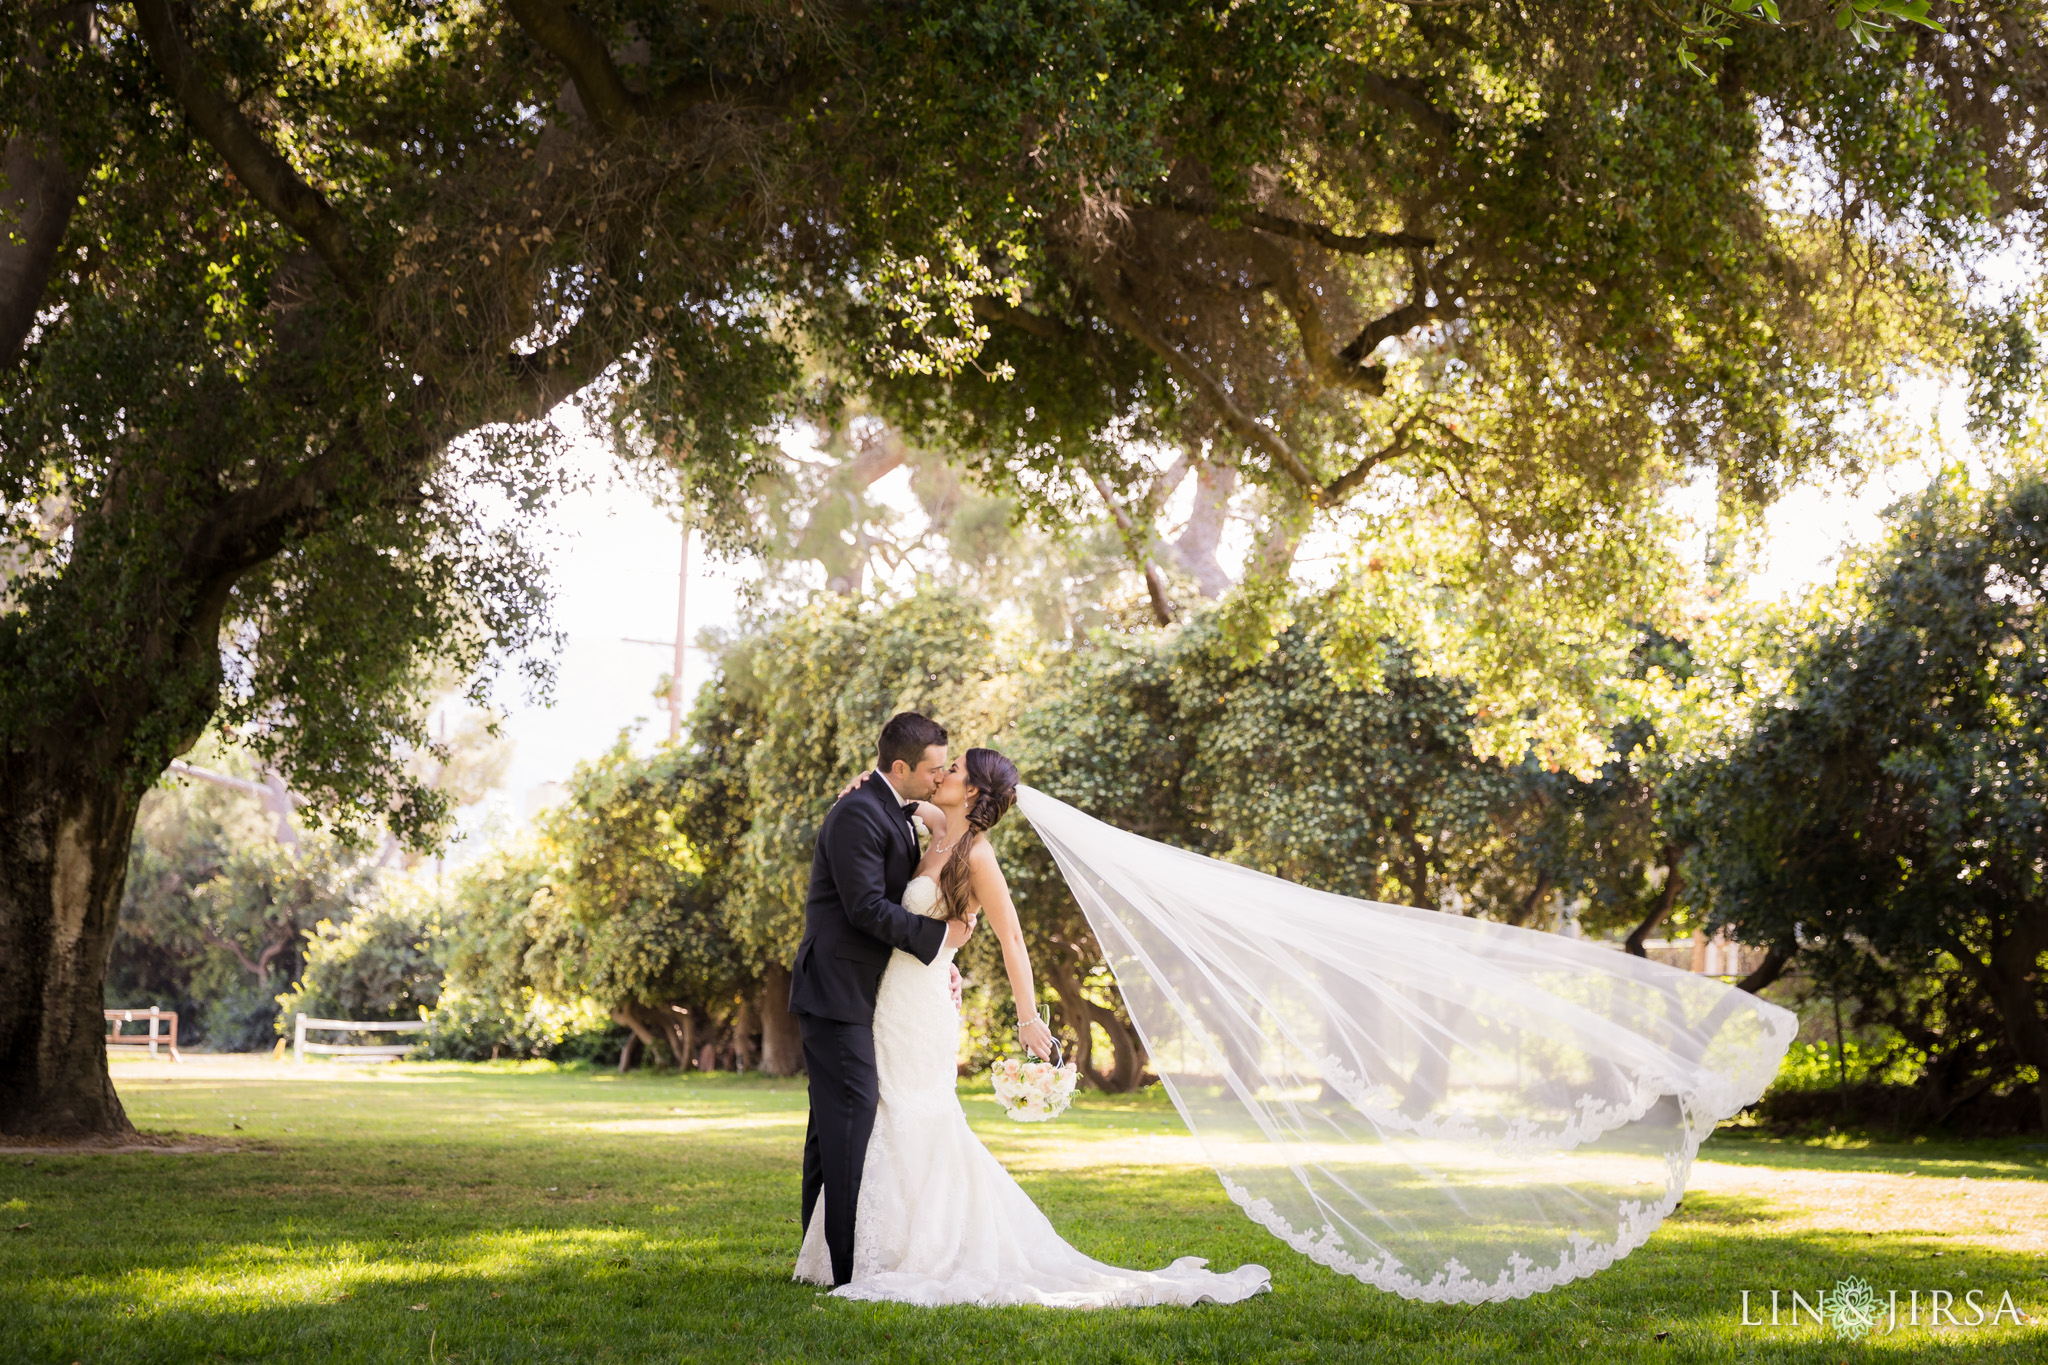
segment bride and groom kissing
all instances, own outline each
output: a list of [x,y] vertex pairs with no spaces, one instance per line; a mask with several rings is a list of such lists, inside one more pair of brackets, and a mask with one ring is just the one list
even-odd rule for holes
[[[893,716],[878,737],[876,767],[843,790],[818,831],[808,894],[805,931],[794,960],[789,1008],[798,1017],[809,1084],[810,1116],[803,1157],[803,1237],[795,1278],[833,1288],[839,1297],[927,1304],[1026,1304],[1078,1308],[1239,1301],[1268,1287],[1269,1274],[1256,1264],[1218,1275],[1190,1256],[1152,1273],[1095,1261],[1068,1244],[970,1130],[957,1096],[959,974],[952,960],[984,915],[998,939],[1027,1052],[1047,1057],[1053,1038],[1036,1010],[1032,971],[1016,909],[987,834],[1014,804],[1020,780],[1015,764],[993,749],[973,748],[949,762],[947,730],[919,713]],[[922,820],[931,837],[921,851],[913,819]]]

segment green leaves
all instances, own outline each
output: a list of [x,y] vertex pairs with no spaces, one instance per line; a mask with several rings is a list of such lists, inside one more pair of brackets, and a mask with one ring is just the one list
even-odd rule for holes
[[[1916,1030],[1928,1055],[1963,1049],[1965,1066],[1987,1065],[1976,1029],[1997,1018],[2013,1047],[1995,1080],[2009,1082],[2017,1065],[2041,1068],[2048,1050],[2029,1039],[2048,996],[2032,965],[2048,945],[2048,630],[2048,470],[2035,450],[1981,492],[1953,468],[1890,513],[1890,534],[1848,566],[1832,591],[1818,597],[1802,627],[1788,684],[1760,700],[1749,728],[1722,762],[1704,764],[1690,776],[1692,821],[1703,837],[1698,867],[1712,894],[1714,915],[1751,943],[1798,945],[1811,970]],[[1945,1031],[1935,1007],[1965,1021]]]
[[1935,32],[1946,33],[1945,27],[1929,15],[1929,0],[1842,0],[1834,11],[1835,27],[1848,34],[1860,47],[1875,51],[1879,45],[1879,35],[1891,32],[1894,26],[1885,19],[1895,19],[1921,26]]
[[[1679,63],[1698,78],[1706,79],[1708,73],[1697,64],[1701,49],[1726,49],[1731,43],[1730,30],[1740,20],[1777,28],[1782,22],[1776,0],[1703,0],[1694,17],[1677,22],[1680,33],[1676,50]],[[1948,31],[1939,21],[1931,17],[1929,0],[1835,0],[1831,9],[1834,28],[1848,35],[1860,49],[1874,52],[1880,48],[1880,36],[1894,31],[1893,19],[1913,24],[1941,34]],[[1789,34],[1784,40],[1795,41]]]

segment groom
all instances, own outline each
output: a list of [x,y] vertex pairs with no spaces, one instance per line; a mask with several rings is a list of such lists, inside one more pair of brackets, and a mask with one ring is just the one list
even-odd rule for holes
[[810,1115],[803,1160],[802,1221],[807,1231],[821,1190],[825,1198],[825,1233],[835,1285],[851,1281],[855,1225],[861,1180],[878,1102],[873,1022],[878,988],[892,949],[900,949],[929,965],[943,947],[960,947],[972,931],[972,921],[943,921],[913,914],[899,902],[920,858],[911,818],[913,804],[932,795],[947,765],[947,731],[924,716],[905,711],[887,722],[878,741],[877,777],[843,794],[827,814],[817,838],[806,909],[806,928],[794,961],[789,1008],[798,1017],[808,1075]]

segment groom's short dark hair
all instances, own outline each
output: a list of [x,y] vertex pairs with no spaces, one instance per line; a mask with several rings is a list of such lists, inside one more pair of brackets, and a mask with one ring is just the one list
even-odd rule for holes
[[942,746],[948,742],[948,732],[935,721],[915,712],[902,712],[892,717],[882,729],[877,748],[879,767],[885,774],[890,772],[895,762],[901,760],[914,769],[923,759],[928,748],[935,745]]

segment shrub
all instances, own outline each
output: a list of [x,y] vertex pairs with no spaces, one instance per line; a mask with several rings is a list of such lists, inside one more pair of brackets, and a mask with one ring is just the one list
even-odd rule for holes
[[509,998],[476,991],[458,982],[449,986],[428,1018],[429,1028],[416,1054],[438,1059],[461,1060],[490,1060],[502,1056],[591,1061],[616,1055],[626,1035],[597,1003],[586,998],[568,1002],[553,1001],[526,987]]
[[372,1021],[397,1021],[421,1018],[439,1002],[444,971],[438,945],[440,930],[437,903],[429,896],[404,887],[388,899],[371,905],[343,924],[321,919],[307,939],[304,971],[291,990],[277,996],[277,1033],[289,1035],[296,1012],[316,1017]]

